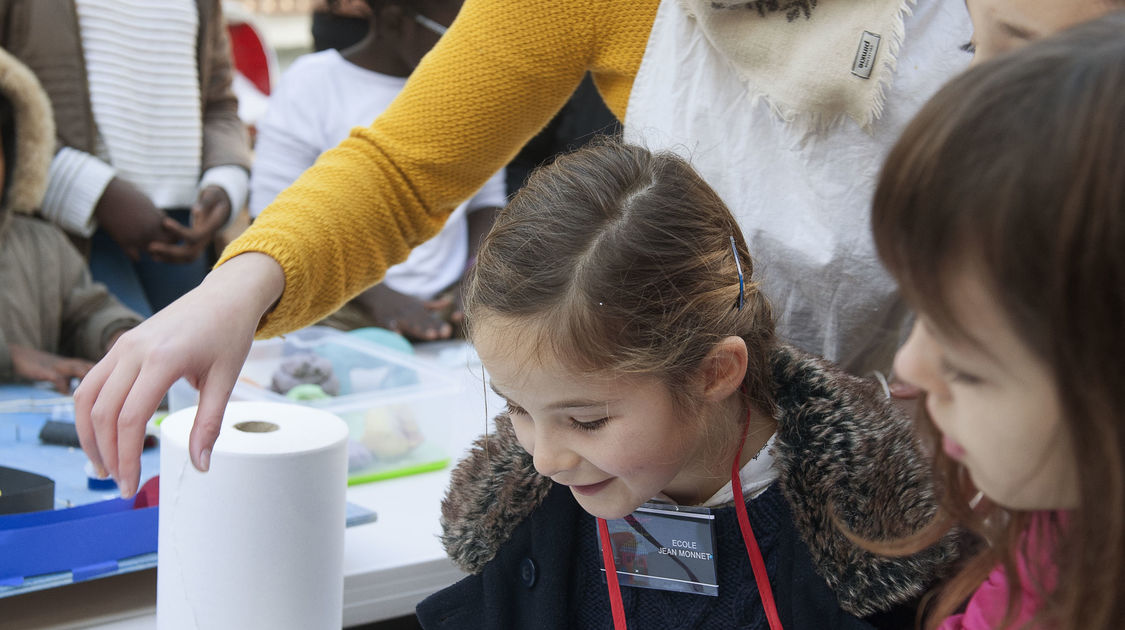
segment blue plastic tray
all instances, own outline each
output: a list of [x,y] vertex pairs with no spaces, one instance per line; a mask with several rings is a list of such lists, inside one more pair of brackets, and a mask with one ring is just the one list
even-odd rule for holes
[[23,587],[26,579],[46,574],[71,572],[71,581],[76,582],[119,571],[119,561],[146,554],[153,554],[157,551],[158,506],[134,508],[134,499],[119,498],[66,509],[0,516],[0,586]]
[[[39,429],[49,418],[73,412],[66,403],[12,413],[0,412],[0,464],[41,474],[56,481],[56,510],[0,516],[0,599],[89,579],[157,567],[158,506],[134,508],[135,499],[120,499],[115,491],[89,490],[83,468],[87,459],[80,449],[41,444],[38,438]],[[19,401],[53,403],[58,401],[58,394],[35,386],[0,385],[0,409],[8,410]],[[141,459],[141,479],[149,479],[159,471],[159,449],[145,449]],[[348,502],[347,527],[376,521],[376,513]]]

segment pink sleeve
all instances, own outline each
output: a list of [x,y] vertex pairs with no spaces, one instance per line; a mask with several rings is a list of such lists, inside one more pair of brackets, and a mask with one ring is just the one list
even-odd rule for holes
[[990,574],[984,583],[974,592],[967,605],[964,613],[949,617],[939,626],[939,630],[994,630],[1002,620],[1007,606],[1008,583],[1002,566],[997,566]]
[[[1002,566],[997,566],[970,598],[963,613],[949,617],[939,626],[939,630],[998,630],[1006,612],[1009,588],[1009,582]],[[1021,555],[1017,560],[1022,593],[1018,599],[1018,611],[1012,623],[1004,628],[1020,628],[1033,619],[1043,602],[1032,585],[1035,581],[1029,569],[1027,558]],[[1050,557],[1051,544],[1047,541],[1046,516],[1033,520],[1029,552],[1046,571],[1041,573],[1046,580],[1048,589],[1053,588],[1055,576]]]

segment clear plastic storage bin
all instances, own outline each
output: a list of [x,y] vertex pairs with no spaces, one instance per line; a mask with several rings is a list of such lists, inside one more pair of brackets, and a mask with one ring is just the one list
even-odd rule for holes
[[[297,403],[329,411],[343,418],[349,427],[349,484],[355,484],[443,468],[449,464],[448,446],[444,442],[452,409],[458,404],[459,384],[449,376],[411,356],[327,327],[310,327],[278,338],[254,342],[232,394],[231,400],[259,400]],[[181,378],[169,391],[169,406],[172,412],[198,403],[198,392]]]

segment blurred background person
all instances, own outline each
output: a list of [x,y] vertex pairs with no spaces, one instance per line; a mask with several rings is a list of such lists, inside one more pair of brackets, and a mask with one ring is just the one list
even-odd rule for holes
[[48,169],[55,146],[54,126],[48,100],[32,73],[9,54],[0,49],[0,251],[0,381],[48,381],[60,392],[69,393],[71,379],[83,377],[124,331],[138,324],[142,319],[111,296],[103,285],[92,282],[84,260],[62,231],[34,215],[46,190]]
[[229,222],[246,201],[250,160],[247,133],[237,114],[237,101],[231,89],[231,66],[226,29],[219,0],[0,0],[0,45],[25,63],[39,78],[53,105],[60,148],[53,159],[41,213],[73,236],[89,254],[91,273],[125,303],[145,316],[159,310],[199,283],[213,262],[209,249],[213,236]]

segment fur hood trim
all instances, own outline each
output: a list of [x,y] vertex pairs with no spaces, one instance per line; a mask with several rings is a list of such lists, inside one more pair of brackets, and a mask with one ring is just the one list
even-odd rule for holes
[[[771,357],[775,376],[779,431],[773,453],[778,470],[780,487],[792,507],[796,527],[811,551],[814,565],[838,596],[844,609],[862,617],[918,596],[956,556],[956,537],[952,533],[936,546],[906,558],[883,558],[857,548],[835,525],[840,521],[857,534],[874,540],[895,538],[914,533],[930,522],[936,510],[929,463],[915,439],[911,420],[889,403],[877,385],[846,374],[822,360],[788,346],[780,346]],[[466,572],[479,573],[522,522],[544,499],[554,483],[535,472],[532,459],[519,445],[507,416],[497,416],[495,433],[481,437],[452,473],[451,486],[442,506],[443,543],[449,556]]]
[[10,103],[16,131],[15,155],[5,155],[5,162],[9,164],[8,177],[4,183],[7,195],[0,209],[0,235],[5,229],[12,212],[31,214],[38,210],[47,188],[48,170],[56,148],[55,126],[51,106],[47,96],[34,74],[21,62],[5,50],[0,49],[0,91]]

